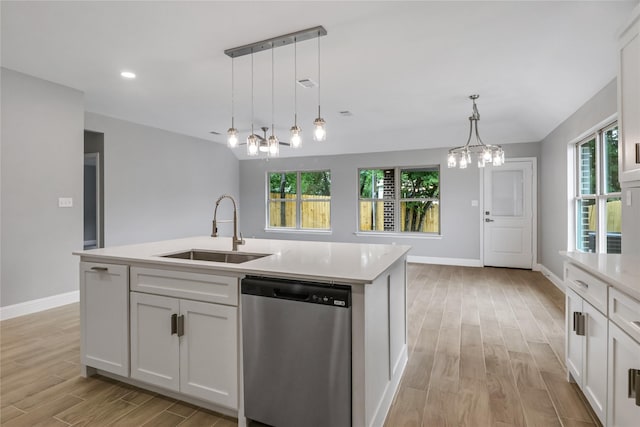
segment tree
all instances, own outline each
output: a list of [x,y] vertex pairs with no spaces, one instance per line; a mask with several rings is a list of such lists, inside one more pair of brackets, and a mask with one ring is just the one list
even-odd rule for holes
[[[439,195],[439,172],[435,170],[407,170],[401,172],[401,198],[406,199],[438,199]],[[433,200],[416,201],[404,201],[405,214],[403,231],[420,231],[423,229],[425,220],[429,209],[433,208]]]

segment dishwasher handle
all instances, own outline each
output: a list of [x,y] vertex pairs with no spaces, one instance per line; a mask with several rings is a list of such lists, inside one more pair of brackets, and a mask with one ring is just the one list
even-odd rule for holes
[[273,288],[273,296],[279,298],[295,300],[300,301],[309,301],[310,294],[305,290],[298,292],[295,290],[285,290],[278,288]]

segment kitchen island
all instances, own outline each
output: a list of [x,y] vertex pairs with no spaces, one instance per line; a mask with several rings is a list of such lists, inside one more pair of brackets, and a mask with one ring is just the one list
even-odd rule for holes
[[76,252],[81,257],[80,274],[81,312],[81,360],[84,376],[98,373],[238,418],[239,425],[245,425],[242,363],[243,357],[240,282],[245,276],[253,276],[348,286],[351,290],[351,417],[353,426],[382,426],[407,362],[406,294],[406,255],[410,246],[249,239],[233,253],[230,238],[193,237],[189,238]]

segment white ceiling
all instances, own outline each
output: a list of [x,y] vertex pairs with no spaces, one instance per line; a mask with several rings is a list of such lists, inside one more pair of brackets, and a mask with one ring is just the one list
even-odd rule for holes
[[[629,1],[465,2],[388,1],[204,2],[1,2],[1,58],[2,66],[84,91],[86,110],[205,139],[224,144],[231,113],[231,61],[223,50],[322,24],[329,34],[321,39],[321,85],[322,115],[327,122],[328,138],[324,144],[311,141],[311,124],[316,114],[317,94],[313,89],[298,88],[298,116],[305,138],[302,150],[282,149],[281,156],[353,153],[461,145],[466,141],[471,104],[467,95],[479,92],[480,134],[485,142],[497,144],[539,141],[616,76],[617,32],[638,0]],[[275,113],[276,135],[285,140],[293,119],[293,47],[275,49]],[[269,51],[255,54],[255,128],[271,124],[271,56]],[[235,60],[235,98],[236,124],[245,138],[250,128],[250,55]],[[298,43],[298,76],[317,80],[317,42],[313,40]],[[118,75],[125,68],[138,74],[137,80],[125,81]],[[352,117],[340,117],[340,110],[352,111]],[[224,134],[217,137],[208,133],[213,129]],[[243,149],[236,150],[239,159],[245,157]]]

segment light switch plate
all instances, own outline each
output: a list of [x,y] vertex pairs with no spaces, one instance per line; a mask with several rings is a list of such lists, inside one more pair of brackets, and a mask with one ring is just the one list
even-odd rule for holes
[[627,190],[626,193],[626,205],[628,206],[632,206],[632,194],[630,190]]
[[472,200],[471,202],[471,206],[473,207],[477,207],[479,204],[478,200]]
[[73,199],[70,197],[60,197],[58,200],[58,207],[63,208],[68,208],[73,207]]

